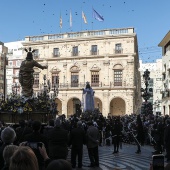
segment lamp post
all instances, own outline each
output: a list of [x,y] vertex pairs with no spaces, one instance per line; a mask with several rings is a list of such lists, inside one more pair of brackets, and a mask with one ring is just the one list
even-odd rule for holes
[[145,101],[142,105],[144,115],[145,114],[152,114],[152,103],[148,102],[148,101],[152,95],[153,90],[154,89],[150,88],[149,87],[150,73],[147,68],[145,72],[144,70],[143,78],[145,86],[145,88],[141,88],[141,91],[142,95],[141,95]]

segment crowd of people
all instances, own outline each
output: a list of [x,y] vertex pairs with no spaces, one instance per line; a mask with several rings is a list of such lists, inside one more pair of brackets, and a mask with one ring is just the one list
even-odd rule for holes
[[[31,170],[52,170],[56,169],[61,170],[66,169],[68,170],[76,167],[81,168],[84,166],[82,162],[83,158],[83,146],[87,147],[90,164],[88,167],[100,167],[98,147],[105,145],[114,145],[113,154],[117,154],[123,142],[124,143],[136,144],[137,147],[136,154],[140,154],[142,152],[141,147],[143,145],[151,145],[155,148],[155,152],[152,154],[160,154],[165,151],[167,160],[170,161],[170,119],[168,115],[163,117],[156,115],[135,115],[135,114],[120,116],[114,116],[108,115],[107,118],[100,114],[85,114],[80,117],[74,115],[67,119],[66,119],[65,115],[57,116],[55,120],[50,120],[48,125],[42,125],[40,121],[32,120],[27,122],[24,120],[20,120],[18,125],[14,125],[8,126],[1,122],[0,123],[0,169],[7,170]],[[71,160],[66,159],[70,150]]]

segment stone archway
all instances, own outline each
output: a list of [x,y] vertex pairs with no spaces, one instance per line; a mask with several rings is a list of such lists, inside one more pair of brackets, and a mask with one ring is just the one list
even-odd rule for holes
[[116,115],[125,115],[126,113],[125,101],[121,98],[117,97],[117,98],[112,99],[110,103],[110,111],[111,115],[115,116]]
[[81,101],[77,98],[74,97],[74,98],[69,99],[68,103],[67,104],[67,117],[69,117],[74,114],[80,114],[81,110]]
[[94,98],[94,107],[98,109],[99,109],[100,112],[102,112],[102,108],[103,110],[102,106],[103,108],[102,103],[102,102],[99,98],[95,97]]
[[55,101],[57,104],[57,110],[59,115],[63,114],[62,113],[62,104],[61,100],[57,98]]

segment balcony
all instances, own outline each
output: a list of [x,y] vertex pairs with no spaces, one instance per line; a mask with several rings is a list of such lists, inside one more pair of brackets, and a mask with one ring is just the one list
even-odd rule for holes
[[91,50],[90,53],[90,55],[98,55],[99,54],[99,50],[97,51],[95,51]]
[[52,53],[52,57],[60,57],[60,53]]
[[123,53],[123,49],[114,49],[114,54],[122,54]]
[[79,52],[78,51],[76,52],[72,52],[72,54],[70,55],[75,56],[79,56]]

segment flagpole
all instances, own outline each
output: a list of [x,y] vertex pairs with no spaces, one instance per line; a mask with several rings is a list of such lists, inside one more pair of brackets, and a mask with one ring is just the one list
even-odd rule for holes
[[[81,32],[82,30],[82,13],[81,15]],[[82,12],[82,6],[81,8],[81,14]]]

